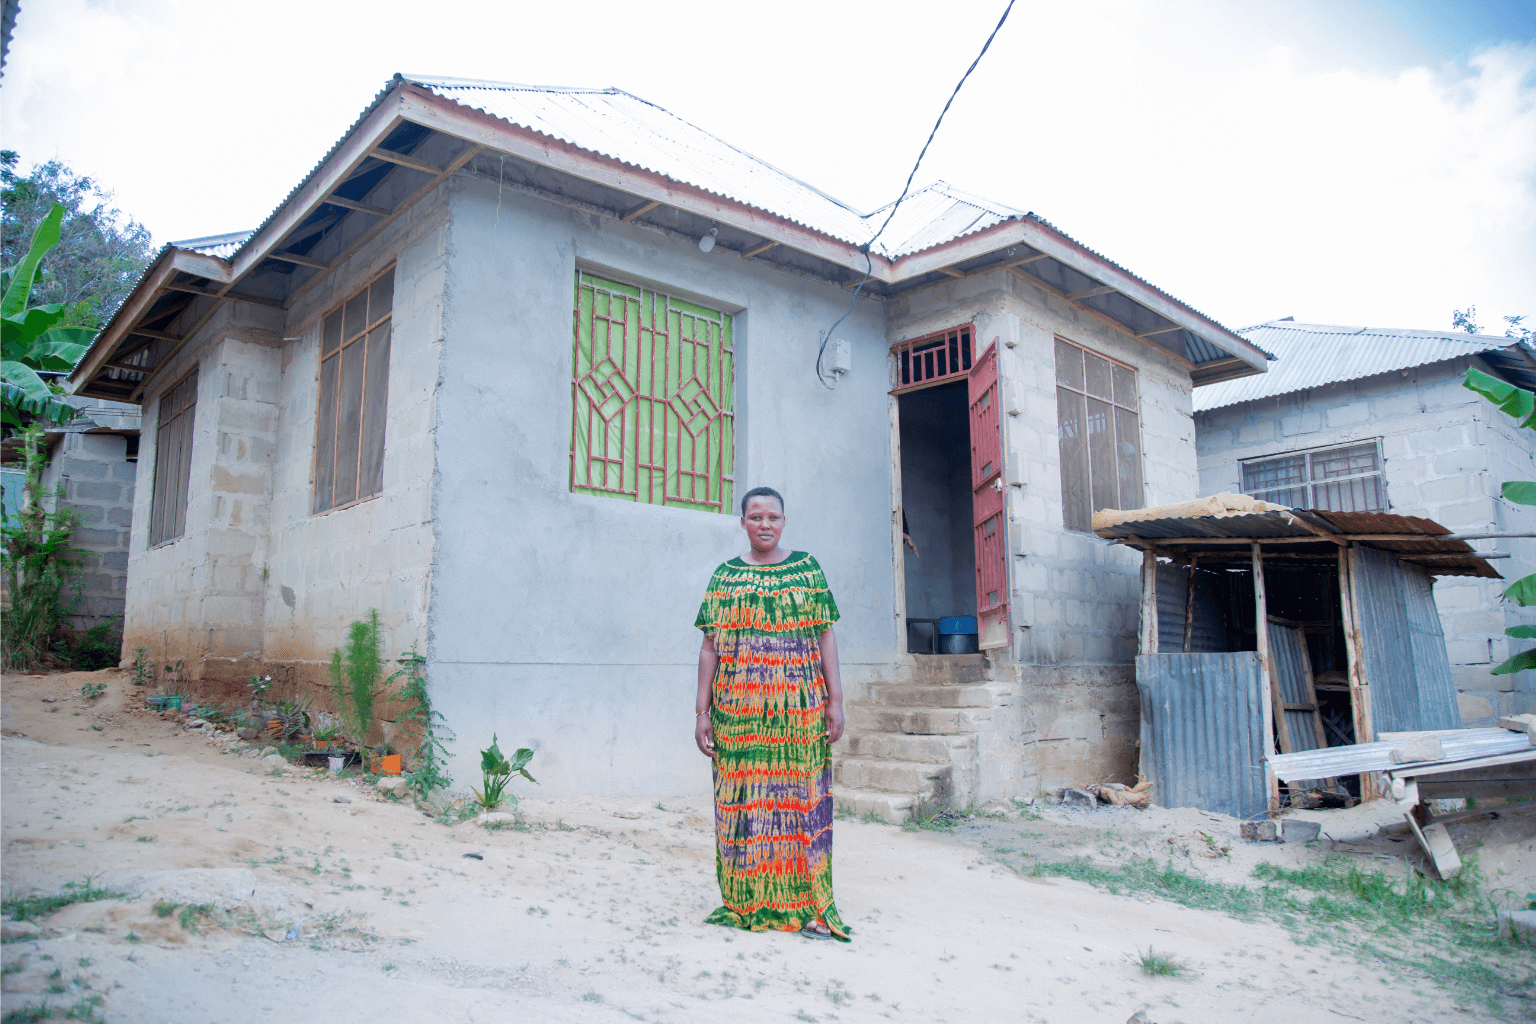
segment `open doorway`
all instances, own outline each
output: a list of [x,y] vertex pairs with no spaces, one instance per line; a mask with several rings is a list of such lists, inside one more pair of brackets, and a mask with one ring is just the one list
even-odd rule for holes
[[916,653],[935,653],[938,619],[976,615],[976,565],[973,539],[970,449],[966,379],[962,377],[953,382],[898,395],[904,530],[917,550],[908,547],[903,561],[910,650]]

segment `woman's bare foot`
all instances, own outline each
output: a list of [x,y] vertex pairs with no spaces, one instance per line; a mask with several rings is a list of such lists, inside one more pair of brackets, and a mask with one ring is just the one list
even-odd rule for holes
[[833,934],[825,924],[818,920],[814,920],[803,925],[800,933],[807,938],[824,940],[833,938]]

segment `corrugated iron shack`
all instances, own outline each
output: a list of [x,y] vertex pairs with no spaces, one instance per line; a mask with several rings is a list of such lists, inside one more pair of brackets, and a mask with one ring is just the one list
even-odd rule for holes
[[[1240,495],[1220,494],[1194,502],[1130,511],[1102,510],[1092,517],[1096,535],[1143,551],[1141,615],[1136,677],[1141,702],[1140,759],[1141,772],[1154,782],[1153,799],[1165,806],[1191,806],[1246,818],[1280,809],[1283,795],[1266,759],[1277,754],[1373,741],[1377,733],[1456,729],[1460,724],[1445,642],[1431,592],[1434,576],[1500,576],[1462,537],[1428,519],[1388,514],[1292,509]],[[1375,797],[1370,775],[1340,779],[1294,780],[1284,799],[1299,804],[1321,789],[1346,800]]]

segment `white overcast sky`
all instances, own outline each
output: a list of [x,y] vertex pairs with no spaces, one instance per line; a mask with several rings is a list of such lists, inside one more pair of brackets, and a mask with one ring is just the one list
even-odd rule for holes
[[[1232,328],[1288,315],[1317,322],[1446,329],[1453,309],[1475,303],[1485,332],[1503,333],[1502,314],[1536,315],[1536,5],[1528,0],[1298,0],[1292,3],[1022,0],[947,118],[914,184],[937,180],[1032,212]],[[786,0],[774,3],[329,2],[325,0],[25,0],[0,88],[0,143],[29,164],[56,157],[116,190],[118,205],[149,227],[158,242],[253,227],[272,211],[396,71],[541,84],[617,86],[658,104],[865,210],[895,198],[947,95],[1002,11],[1001,1],[934,3]]]

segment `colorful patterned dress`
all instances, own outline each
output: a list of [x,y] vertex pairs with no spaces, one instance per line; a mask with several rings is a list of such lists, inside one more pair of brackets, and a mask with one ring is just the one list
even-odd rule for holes
[[840,616],[820,565],[806,552],[792,552],[784,562],[757,566],[738,558],[721,565],[712,577],[695,624],[711,637],[719,659],[712,687],[711,717],[716,745],[714,780],[718,879],[724,905],[709,915],[705,922],[754,930],[798,931],[819,918],[837,938],[847,941],[849,933],[834,906],[831,869],[833,812],[831,761],[825,719],[828,692],[822,669],[819,638]]

